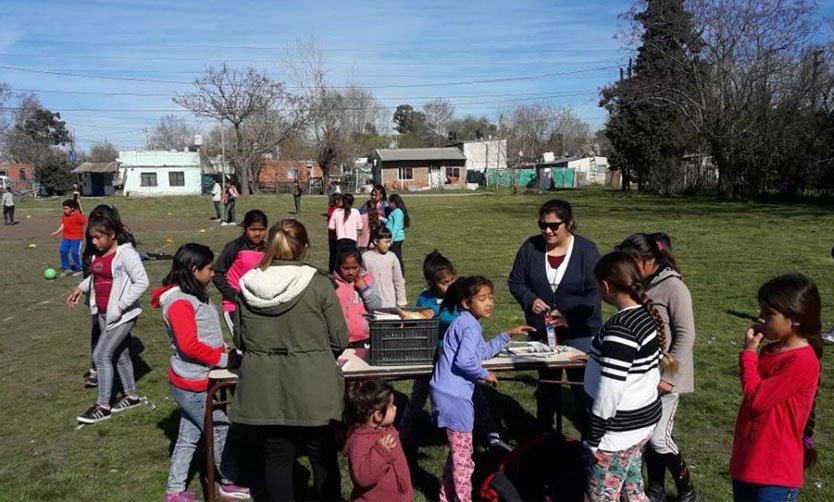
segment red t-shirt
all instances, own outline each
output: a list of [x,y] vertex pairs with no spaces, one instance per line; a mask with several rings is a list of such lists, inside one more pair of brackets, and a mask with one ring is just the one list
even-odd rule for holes
[[759,355],[752,351],[742,351],[739,357],[743,398],[736,422],[730,470],[733,479],[741,482],[795,488],[800,488],[803,483],[803,467],[804,455],[802,441],[804,430],[814,402],[820,376],[820,364],[813,349],[809,346],[777,353],[768,350],[772,345],[762,349]]
[[69,215],[62,215],[62,222],[63,228],[62,233],[62,237],[67,240],[82,240],[84,236],[84,228],[86,224],[86,217],[81,212],[76,210]]
[[93,278],[96,302],[96,306],[99,313],[103,314],[107,312],[107,308],[113,284],[112,263],[115,253],[106,256],[98,257],[92,262],[90,270]]

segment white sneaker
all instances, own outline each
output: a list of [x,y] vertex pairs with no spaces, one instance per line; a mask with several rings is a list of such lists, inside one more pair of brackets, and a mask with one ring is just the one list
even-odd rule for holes
[[821,338],[825,341],[829,343],[834,343],[834,327],[832,327],[832,328],[826,331],[821,334]]

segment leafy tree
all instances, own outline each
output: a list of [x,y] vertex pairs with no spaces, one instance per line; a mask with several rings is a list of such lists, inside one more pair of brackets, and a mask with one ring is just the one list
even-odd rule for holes
[[427,124],[425,113],[415,110],[410,104],[400,104],[396,109],[393,115],[394,129],[401,135],[408,135],[408,137],[403,137],[398,140],[401,148],[403,143],[409,144],[408,148],[425,147],[432,146],[435,142],[432,137],[434,135]]
[[38,164],[35,164],[34,172],[34,176],[43,189],[45,189],[49,195],[62,195],[68,193],[72,187],[72,183],[76,181],[76,177],[71,172],[75,166],[70,162],[66,153],[59,149],[55,148],[49,148],[41,158]]
[[448,124],[447,128],[450,133],[454,133],[458,141],[476,140],[480,137],[496,136],[498,132],[498,127],[485,117],[476,117],[473,115],[469,114],[461,118],[453,118]]

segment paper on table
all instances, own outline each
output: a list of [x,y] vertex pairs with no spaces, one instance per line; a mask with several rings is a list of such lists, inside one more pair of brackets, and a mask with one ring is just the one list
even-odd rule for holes
[[393,314],[393,313],[376,310],[373,313],[373,319],[378,320],[399,320],[402,318],[397,314]]

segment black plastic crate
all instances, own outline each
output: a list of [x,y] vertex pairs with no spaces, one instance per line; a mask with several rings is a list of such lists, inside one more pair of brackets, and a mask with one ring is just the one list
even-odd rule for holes
[[[409,319],[383,320],[369,317],[370,331],[370,364],[374,366],[388,366],[433,363],[438,346],[439,328],[439,322],[437,318],[427,319]],[[396,314],[398,309],[377,309],[382,312]],[[399,309],[399,310],[420,311],[424,309],[410,308]]]

